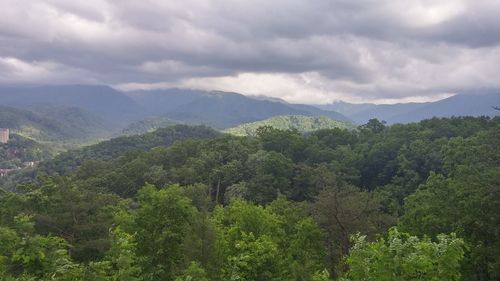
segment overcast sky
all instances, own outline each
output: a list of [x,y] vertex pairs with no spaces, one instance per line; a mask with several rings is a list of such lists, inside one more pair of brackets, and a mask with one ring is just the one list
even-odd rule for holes
[[55,84],[83,83],[106,84],[122,89],[181,87],[211,90],[235,91],[245,94],[279,97],[291,102],[324,103],[339,99],[355,102],[396,102],[436,100],[460,91],[484,88],[500,88],[500,0],[407,0],[397,1],[367,0],[82,0],[0,0],[0,84],[50,83]]

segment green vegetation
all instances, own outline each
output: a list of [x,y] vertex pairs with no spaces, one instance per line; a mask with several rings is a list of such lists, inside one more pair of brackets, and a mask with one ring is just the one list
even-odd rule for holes
[[224,130],[227,133],[238,136],[253,136],[257,135],[257,132],[260,127],[268,126],[276,129],[285,130],[296,130],[302,133],[325,129],[342,128],[340,129],[354,128],[354,126],[346,122],[332,119],[328,117],[307,116],[295,115],[287,115],[285,116],[276,116],[260,121],[239,125],[235,127]]
[[430,281],[449,280],[449,281],[460,280],[460,275],[458,269],[461,261],[464,255],[464,243],[462,239],[456,238],[455,234],[449,235],[441,234],[437,236],[437,243],[428,238],[420,239],[418,237],[398,232],[395,228],[390,230],[387,239],[382,238],[373,243],[368,243],[365,236],[359,236],[355,238],[355,243],[347,260],[349,269],[346,275],[351,280],[391,280],[395,281],[404,280],[426,280]]
[[42,162],[38,165],[36,170],[22,170],[18,172],[14,172],[11,176],[0,179],[0,184],[3,185],[4,189],[11,190],[20,182],[30,182],[39,176],[50,175],[66,175],[72,172],[83,163],[94,163],[88,166],[97,165],[94,169],[99,170],[100,162],[95,161],[107,161],[115,159],[126,154],[133,155],[160,146],[168,146],[180,140],[187,139],[194,139],[213,138],[221,133],[204,126],[195,126],[177,125],[172,127],[160,129],[156,131],[142,135],[125,136],[116,138],[93,145],[60,153],[53,158]]
[[26,162],[37,162],[51,158],[53,155],[53,151],[48,147],[31,140],[15,134],[11,134],[9,142],[6,144],[0,144],[0,169],[15,169],[24,167],[26,164]]
[[254,136],[241,137],[221,134],[206,127],[174,126],[143,135],[119,138],[83,149],[68,152],[65,156],[42,162],[34,172],[23,178],[10,178],[13,191],[0,191],[0,275],[6,280],[159,280],[176,281],[199,280],[292,281],[361,280],[498,280],[500,269],[500,142],[500,118],[435,118],[412,124],[387,126],[374,119],[354,130],[338,128],[320,130],[301,135],[299,131],[261,127]]
[[72,107],[46,106],[40,106],[29,110],[0,106],[0,128],[9,128],[12,133],[55,147],[61,150],[69,147],[73,147],[102,139],[110,135],[110,126],[106,122],[90,113],[78,108]]
[[149,133],[161,128],[165,128],[171,126],[182,123],[182,122],[172,120],[172,119],[161,117],[154,118],[148,118],[144,120],[132,123],[122,130],[121,133],[123,135],[136,135],[140,134]]

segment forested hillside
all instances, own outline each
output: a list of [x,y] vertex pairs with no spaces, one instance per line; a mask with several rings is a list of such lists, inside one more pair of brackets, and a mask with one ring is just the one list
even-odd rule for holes
[[219,133],[208,128],[179,125],[143,135],[120,138],[62,155],[40,166],[37,179],[16,186],[14,192],[0,191],[0,274],[7,280],[215,280],[275,281],[288,280],[319,281],[340,280],[499,280],[500,269],[500,119],[463,117],[447,119],[434,118],[411,124],[387,126],[375,119],[353,130],[339,128],[319,130],[307,134],[262,126],[255,136],[238,137]]
[[0,128],[9,128],[14,133],[41,142],[49,142],[61,144],[65,142],[82,143],[95,139],[109,136],[109,124],[96,116],[79,108],[73,107],[51,106],[39,106],[29,109],[22,109],[4,106],[0,106]]
[[37,170],[25,172],[13,173],[13,175],[0,181],[6,189],[10,189],[14,188],[15,184],[20,182],[31,181],[38,176],[47,175],[66,175],[72,172],[83,163],[94,160],[109,161],[128,154],[133,155],[160,146],[168,146],[178,141],[186,139],[198,139],[213,138],[221,133],[204,126],[194,126],[178,125],[167,128],[163,128],[153,132],[141,135],[125,136],[116,138],[96,144],[77,149],[70,150],[59,154],[53,158],[39,164]]
[[128,126],[121,130],[120,135],[135,135],[147,133],[152,132],[158,129],[167,127],[182,123],[182,122],[163,117],[151,117],[140,121],[134,122],[128,125]]
[[19,135],[12,134],[8,143],[4,144],[0,144],[0,169],[16,169],[21,168],[27,165],[26,162],[36,162],[48,159],[52,157],[54,152],[51,148],[44,145],[38,143],[30,139],[25,138]]
[[320,116],[318,117],[312,116],[290,115],[283,116],[277,116],[255,122],[238,125],[238,126],[224,130],[227,133],[239,136],[255,136],[260,127],[269,126],[276,129],[285,130],[296,130],[303,133],[318,130],[339,128],[343,129],[350,128],[354,128],[354,125],[344,121],[340,121],[325,117]]

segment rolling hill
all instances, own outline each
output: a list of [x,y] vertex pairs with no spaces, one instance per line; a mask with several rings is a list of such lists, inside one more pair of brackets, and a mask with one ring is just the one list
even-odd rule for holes
[[260,121],[244,124],[224,130],[224,132],[235,135],[244,136],[248,135],[252,136],[255,135],[258,128],[264,126],[270,126],[274,128],[285,130],[292,129],[298,130],[300,132],[308,132],[322,129],[345,128],[353,128],[352,124],[342,121],[335,120],[327,117],[320,116],[318,116],[285,115],[287,116],[276,116]]

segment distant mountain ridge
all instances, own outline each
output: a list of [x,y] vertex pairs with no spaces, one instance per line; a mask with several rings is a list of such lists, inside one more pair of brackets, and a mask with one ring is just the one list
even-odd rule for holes
[[263,120],[255,122],[238,125],[238,126],[224,130],[225,133],[241,136],[251,135],[250,136],[256,135],[257,129],[264,126],[270,126],[277,129],[286,130],[296,129],[300,132],[309,132],[322,129],[330,129],[339,128],[343,129],[354,128],[354,125],[343,121],[336,120],[323,116],[312,116],[290,115],[283,116],[276,116]]
[[137,91],[126,93],[132,98],[151,115],[163,116],[171,119],[194,123],[199,123],[212,126],[221,129],[235,126],[240,124],[262,120],[274,116],[285,115],[327,116],[339,120],[348,122],[350,119],[339,113],[320,109],[313,106],[297,104],[290,104],[281,102],[262,99],[257,99],[236,93],[215,91],[209,92],[191,90],[173,89],[165,90],[143,91]]
[[[412,103],[388,105],[338,103],[314,106],[302,104],[291,104],[279,99],[247,96],[236,93],[182,89],[147,90],[122,92],[107,86],[91,85],[52,85],[50,86],[0,86],[0,105],[13,107],[38,113],[50,119],[73,118],[72,122],[86,122],[90,125],[99,123],[114,135],[118,134],[130,124],[144,121],[141,126],[163,126],[159,124],[153,124],[152,117],[166,120],[170,119],[189,124],[202,124],[223,129],[282,115],[324,116],[341,121],[363,124],[373,117],[386,121],[390,124],[414,122],[433,117],[469,116],[477,116],[481,115],[496,116],[500,111],[494,110],[491,106],[500,106],[500,91],[496,90],[487,91],[482,94],[471,92],[458,95],[440,101],[429,103]],[[50,117],[50,110],[45,109],[54,107],[77,108],[93,115],[103,121],[80,120],[79,113],[73,114],[69,111],[62,115]]]
[[286,103],[280,101],[249,97],[236,93],[199,91],[195,90],[180,89],[151,90],[122,92],[107,86],[91,85],[51,85],[49,86],[38,86],[0,87],[0,105],[9,106],[24,109],[40,108],[44,106],[53,106],[76,107],[92,113],[115,126],[115,132],[118,132],[129,124],[154,117],[166,118],[192,124],[204,124],[221,129],[231,127],[239,124],[261,120],[278,115],[293,115],[326,116],[341,120],[349,121],[348,118],[339,113],[320,109],[312,106]]
[[0,87],[0,105],[22,108],[31,108],[43,105],[54,106],[77,107],[93,113],[107,121],[122,125],[125,125],[132,121],[143,117],[139,106],[130,98],[119,91],[107,86],[95,85],[52,85],[48,86],[36,86]]
[[500,90],[490,90],[483,92],[465,92],[436,102],[418,103],[384,104],[380,105],[374,104],[355,104],[343,102],[337,102],[326,105],[317,105],[318,108],[337,111],[347,116],[358,124],[364,124],[370,119],[375,118],[386,121],[388,124],[416,122],[425,119],[436,117],[469,116],[489,116],[491,117],[500,115],[500,111],[494,109],[493,106],[500,106]]

